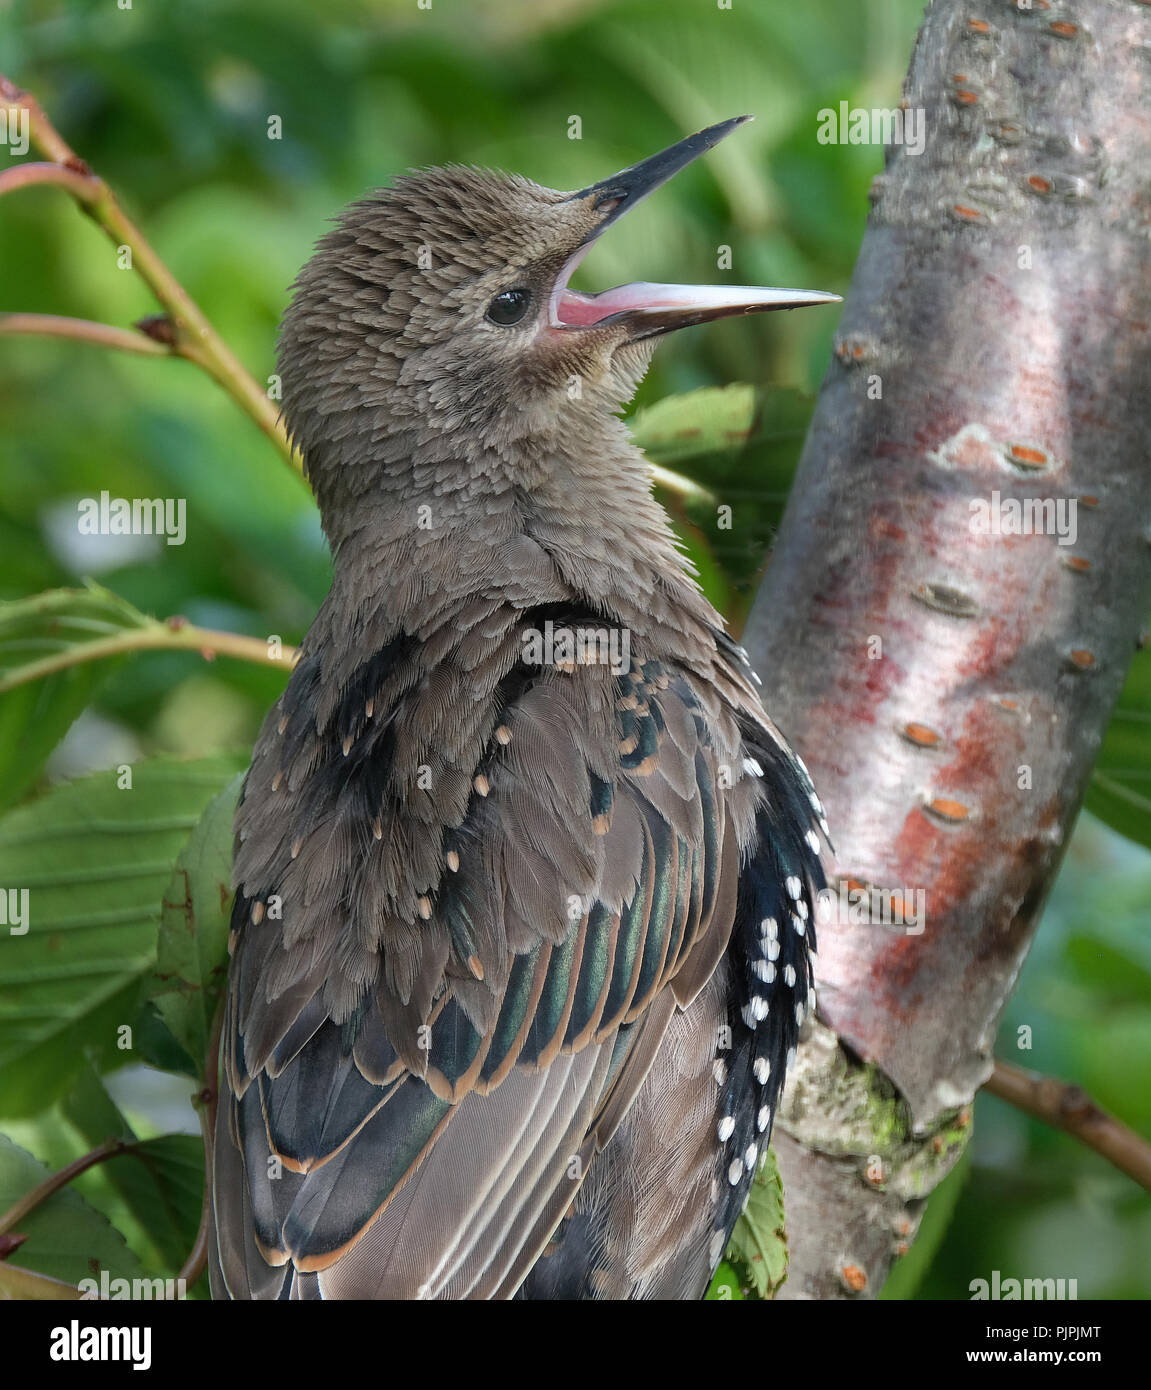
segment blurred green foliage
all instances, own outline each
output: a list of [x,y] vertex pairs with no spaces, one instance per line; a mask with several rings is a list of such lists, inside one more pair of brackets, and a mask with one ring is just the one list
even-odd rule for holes
[[[0,6],[0,69],[35,93],[69,142],[110,182],[170,267],[261,383],[274,371],[274,335],[292,277],[343,203],[406,168],[455,160],[516,170],[556,187],[582,187],[714,120],[749,110],[758,119],[618,225],[581,267],[575,285],[593,290],[628,279],[730,281],[845,291],[866,219],[868,184],[883,162],[878,148],[816,144],[816,111],[827,105],[895,105],[922,6],[919,0],[812,0],[801,6],[740,0],[728,11],[707,0],[417,0],[329,0],[319,13],[303,0],[201,0],[119,9],[112,0],[10,0]],[[249,421],[192,365],[123,356],[70,342],[0,338],[0,600],[95,579],[146,613],[295,643],[327,589],[329,562],[310,495]],[[1151,1051],[1150,858],[1085,818],[1003,1027],[1002,1055],[1077,1080],[1144,1134],[1151,1134],[1147,1063]],[[1151,1199],[1071,1140],[981,1097],[968,1176],[938,1198],[957,1217],[938,1220],[939,1253],[898,1291],[965,1298],[970,1280],[991,1275],[1079,1274],[1081,1297],[1151,1295]],[[740,448],[685,450],[667,461],[708,486],[741,520],[724,535],[698,501],[672,507],[709,592],[738,624],[782,508],[837,319],[828,311],[730,320],[665,342],[634,406],[739,381],[753,388],[753,418]],[[48,763],[49,781],[158,754],[213,756],[202,800],[223,787],[284,681],[277,670],[186,653],[146,653],[105,671],[82,692],[97,696]],[[57,190],[29,190],[0,203],[0,309],[70,314],[126,326],[157,307],[98,230]],[[148,1157],[149,1187],[120,1159],[82,1176],[75,1190],[116,1225],[149,1273],[173,1273],[198,1209],[194,1140],[174,1139]],[[67,1093],[35,1117],[3,1120],[10,1138],[56,1168],[111,1133],[147,1139],[195,1118],[185,1101],[174,1125],[136,1071],[117,1104],[80,1055]],[[186,497],[188,543],[116,545],[76,535],[76,501],[106,489],[114,496]],[[1150,715],[1136,699],[1108,744],[1108,767],[1133,836],[1146,824],[1147,783],[1129,734]],[[139,1047],[175,1072],[189,1059],[153,1010]],[[1032,1051],[1016,1052],[1016,1028],[1033,1028]],[[731,270],[717,269],[721,248],[731,247]],[[12,1171],[31,1162],[10,1151]]]

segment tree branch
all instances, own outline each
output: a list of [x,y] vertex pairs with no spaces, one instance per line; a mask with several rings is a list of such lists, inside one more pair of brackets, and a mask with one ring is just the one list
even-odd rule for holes
[[53,184],[66,190],[117,246],[127,246],[131,252],[131,264],[163,307],[170,325],[171,353],[195,363],[219,383],[271,440],[288,463],[299,472],[302,463],[288,440],[276,406],[230,350],[133,222],[124,213],[112,191],[62,139],[36,100],[0,73],[0,101],[28,111],[31,142],[53,162],[20,165],[0,173],[0,193],[37,184]]
[[112,1157],[131,1152],[136,1145],[121,1139],[111,1139],[73,1161],[24,1194],[5,1212],[0,1215],[0,1237],[11,1231],[40,1205],[82,1173]]
[[173,356],[173,348],[141,332],[96,322],[64,316],[33,313],[1,313],[0,318],[0,335],[35,335],[67,338],[141,355],[158,356]]
[[[71,168],[51,163],[30,162],[11,167],[0,172],[0,196],[21,189],[34,186],[55,186],[65,190],[82,205],[89,205],[99,192],[99,185],[90,177]],[[4,95],[3,79],[0,75],[0,98]]]
[[78,1287],[61,1280],[5,1262],[0,1262],[0,1300],[35,1301],[79,1300],[84,1297]]
[[[836,838],[832,882],[925,896],[917,924],[902,931],[838,912],[818,924],[820,1011],[779,1117],[779,1156],[788,1198],[792,1269],[780,1297],[833,1297],[878,1290],[942,1175],[962,1111],[992,1070],[991,1045],[1069,837],[1102,735],[1134,654],[1151,595],[1151,551],[1145,535],[1151,426],[1151,281],[1145,273],[1151,185],[1134,174],[1150,161],[1145,110],[1148,12],[1108,0],[1077,0],[1072,14],[981,0],[933,0],[917,44],[902,106],[922,120],[923,149],[894,144],[872,192],[873,206],[839,334],[771,563],[743,637],[764,680],[764,703],[807,760]],[[1045,508],[1075,523],[1012,533],[971,523],[996,502]],[[845,1253],[863,1282],[842,1276]]]
[[143,650],[197,650],[209,661],[220,655],[290,670],[297,659],[297,648],[285,645],[278,656],[270,655],[267,642],[259,638],[217,630],[200,628],[178,618],[141,627],[126,629],[111,636],[71,645],[51,655],[0,674],[0,693],[82,663]]
[[205,1062],[204,1085],[197,1099],[204,1147],[204,1187],[201,1217],[195,1242],[178,1276],[185,1280],[185,1288],[190,1289],[201,1276],[207,1264],[212,1216],[212,1167],[219,1087],[219,1056],[225,1001],[222,997],[216,1009]]
[[1146,1190],[1151,1191],[1151,1144],[1101,1108],[1080,1087],[997,1061],[992,1075],[984,1084],[983,1089],[1030,1115],[1066,1132],[1100,1154]]

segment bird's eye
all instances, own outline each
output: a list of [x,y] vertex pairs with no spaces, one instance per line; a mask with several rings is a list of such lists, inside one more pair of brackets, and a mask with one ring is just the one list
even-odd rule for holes
[[524,288],[513,288],[504,291],[497,295],[488,307],[487,316],[490,321],[502,326],[508,326],[519,322],[527,312],[531,300],[530,292]]

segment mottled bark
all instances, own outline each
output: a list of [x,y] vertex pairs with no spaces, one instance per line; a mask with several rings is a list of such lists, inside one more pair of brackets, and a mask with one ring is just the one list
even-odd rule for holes
[[[1151,11],[1147,0],[935,0],[925,19],[904,92],[908,107],[925,111],[927,144],[920,156],[893,146],[881,177],[838,338],[780,535],[744,637],[764,681],[766,705],[807,761],[831,819],[836,879],[927,893],[921,934],[824,922],[819,930],[820,1019],[799,1064],[777,1142],[786,1188],[793,1263],[783,1298],[875,1292],[912,1232],[924,1199],[961,1150],[968,1102],[989,1073],[996,1029],[1058,866],[1113,705],[1138,644],[1151,596]],[[973,526],[996,495],[1007,501],[1074,502],[1075,536],[980,534]]]

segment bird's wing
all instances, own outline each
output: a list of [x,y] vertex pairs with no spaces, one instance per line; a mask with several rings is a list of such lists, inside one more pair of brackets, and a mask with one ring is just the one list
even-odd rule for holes
[[815,903],[825,883],[820,857],[820,836],[828,838],[823,809],[801,761],[766,716],[755,695],[746,653],[717,631],[717,647],[726,660],[718,679],[728,688],[741,732],[741,763],[749,777],[731,791],[737,814],[751,804],[754,824],[742,847],[737,905],[724,959],[694,1001],[673,1017],[650,1070],[561,1226],[519,1291],[521,1297],[551,1299],[699,1298],[721,1258],[771,1136],[773,1118],[804,1020],[814,1006]]
[[[750,833],[726,788],[743,778],[738,725],[681,672],[636,662],[619,678],[602,666],[541,670],[495,707],[462,822],[443,834],[440,875],[412,921],[363,921],[364,861],[396,850],[395,836],[421,832],[400,822],[353,854],[341,840],[340,798],[358,797],[347,741],[320,738],[299,764],[331,789],[332,813],[311,809],[307,836],[333,846],[298,887],[246,881],[237,901],[216,1158],[217,1287],[237,1296],[462,1297],[514,1292],[570,1204],[597,1149],[607,1143],[640,1086],[676,1004],[687,1004],[706,985],[726,947],[737,903],[740,847]],[[368,982],[354,1008],[340,1011],[331,982],[359,971]],[[318,902],[335,905],[340,919],[311,936],[294,927]],[[384,792],[389,771],[370,764],[387,749],[364,746],[365,776]],[[299,827],[286,826],[282,837],[301,858]],[[348,880],[330,882],[333,859]],[[399,701],[390,722],[410,718]]]

